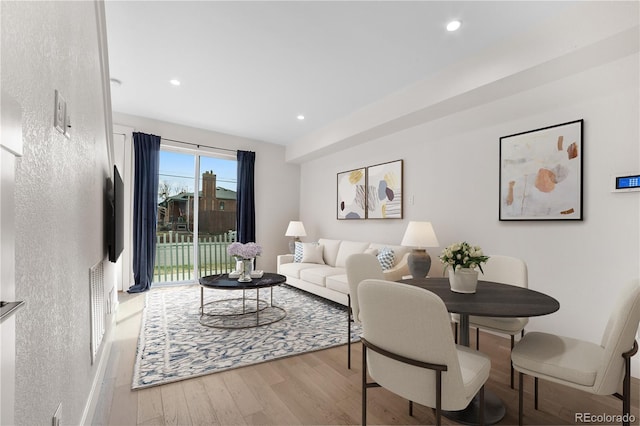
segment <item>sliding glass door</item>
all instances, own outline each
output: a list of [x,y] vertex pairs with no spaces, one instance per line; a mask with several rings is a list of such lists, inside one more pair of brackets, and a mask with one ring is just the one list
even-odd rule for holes
[[236,172],[237,168],[235,160],[216,157],[200,153],[186,152],[163,147],[160,154],[160,164],[156,258],[154,283],[171,283],[192,282],[201,276],[227,272],[235,266],[235,262],[229,259],[226,253],[226,246],[235,239]]

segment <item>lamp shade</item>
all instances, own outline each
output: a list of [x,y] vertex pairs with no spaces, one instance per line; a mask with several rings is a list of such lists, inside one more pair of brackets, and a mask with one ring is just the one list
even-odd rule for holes
[[290,221],[290,222],[286,231],[285,236],[291,236],[295,237],[306,236],[306,232],[303,223],[300,221]]
[[401,244],[403,246],[416,247],[420,248],[429,247],[438,247],[439,243],[436,236],[431,223],[430,222],[414,221],[410,221],[407,227],[403,238]]

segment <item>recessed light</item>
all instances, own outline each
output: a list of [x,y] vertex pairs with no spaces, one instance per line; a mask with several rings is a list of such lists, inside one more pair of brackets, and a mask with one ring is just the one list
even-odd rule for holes
[[304,120],[305,118],[305,116],[301,114],[300,114],[295,117],[299,120]]
[[448,32],[449,30],[450,32],[458,30],[461,26],[461,21],[456,20],[449,22],[446,27]]
[[170,79],[170,84],[174,85],[175,86],[180,86],[181,82],[180,81],[176,79],[172,79],[171,81]]

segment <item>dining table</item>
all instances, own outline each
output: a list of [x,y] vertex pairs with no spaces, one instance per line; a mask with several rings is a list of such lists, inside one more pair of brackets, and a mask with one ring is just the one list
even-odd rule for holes
[[[459,344],[469,346],[469,316],[502,317],[533,317],[547,315],[559,310],[561,304],[554,298],[544,293],[527,288],[488,281],[479,280],[475,293],[459,293],[451,290],[448,278],[426,277],[428,278],[412,278],[400,280],[399,282],[423,288],[437,294],[443,301],[449,313],[459,313],[460,329]],[[500,421],[506,413],[506,409],[503,403],[495,393],[485,389],[484,424],[494,424]],[[458,422],[466,424],[476,424],[478,418],[479,398],[475,398],[465,409],[457,411],[447,411],[443,413],[446,417]]]

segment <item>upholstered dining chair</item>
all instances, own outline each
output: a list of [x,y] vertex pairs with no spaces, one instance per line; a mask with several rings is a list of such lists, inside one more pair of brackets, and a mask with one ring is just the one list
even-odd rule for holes
[[[483,272],[480,277],[481,280],[494,282],[528,288],[528,271],[526,263],[522,260],[518,258],[500,255],[490,255],[489,261],[483,266]],[[476,328],[476,349],[479,349],[480,336],[479,331],[481,328],[494,332],[510,335],[511,343],[511,349],[513,349],[515,342],[515,335],[519,333],[524,337],[524,329],[530,319],[526,318],[507,318],[489,317],[469,316],[469,326]],[[510,379],[510,383],[512,390],[514,387],[514,370],[511,366]],[[453,319],[457,324],[460,317],[456,314],[451,314]],[[457,327],[456,329],[456,341],[457,339]]]
[[529,332],[515,345],[511,355],[513,367],[519,372],[519,424],[523,425],[523,374],[534,376],[534,408],[538,410],[538,379],[540,378],[598,395],[614,395],[623,401],[623,424],[630,425],[630,391],[631,369],[630,358],[637,353],[638,347],[635,337],[640,323],[640,280],[636,279],[628,283],[621,292],[607,323],[600,344],[585,341],[574,338],[539,332]]
[[348,319],[348,368],[351,369],[351,322],[360,323],[359,316],[359,307],[357,289],[361,281],[368,278],[377,279],[384,279],[384,274],[381,266],[376,256],[370,254],[360,253],[349,256],[345,262],[348,283],[349,287],[347,321]]
[[[467,347],[455,345],[451,331],[450,316],[442,299],[430,291],[411,285],[382,280],[368,279],[360,283],[358,294],[361,321],[363,326],[362,377],[362,424],[366,425],[367,388],[381,386],[398,395],[409,400],[409,414],[413,416],[413,402],[434,408],[437,424],[441,424],[441,410],[463,410],[479,392],[480,400],[479,424],[484,422],[484,385],[489,376],[491,363],[487,356]],[[375,381],[368,384],[367,373]]]

